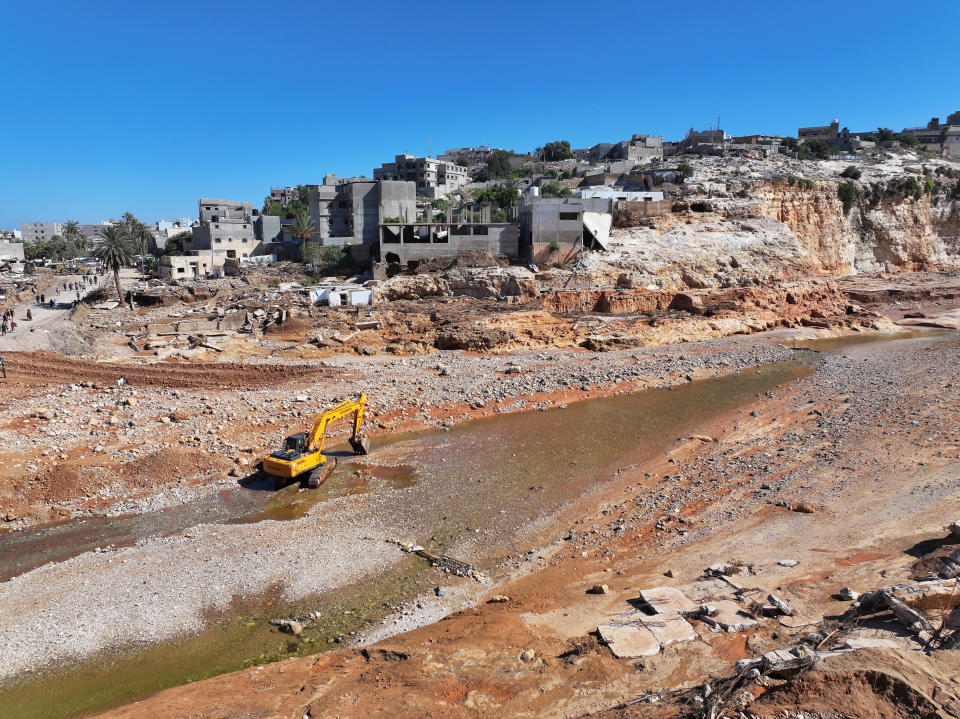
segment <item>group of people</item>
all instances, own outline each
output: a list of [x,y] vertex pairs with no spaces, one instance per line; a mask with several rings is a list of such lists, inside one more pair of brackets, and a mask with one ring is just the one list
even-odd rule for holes
[[6,335],[8,331],[12,331],[16,329],[16,323],[14,319],[14,313],[12,309],[5,309],[2,313],[2,321],[0,321],[0,334]]

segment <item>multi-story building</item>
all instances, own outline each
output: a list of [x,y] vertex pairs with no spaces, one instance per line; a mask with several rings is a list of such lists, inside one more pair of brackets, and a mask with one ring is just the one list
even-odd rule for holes
[[567,262],[576,257],[582,247],[606,246],[611,226],[613,200],[609,198],[545,198],[527,195],[522,201],[518,210],[521,255],[534,262],[547,262],[556,259]]
[[925,150],[954,157],[960,157],[960,110],[947,116],[946,123],[941,124],[938,117],[932,118],[925,127],[904,128],[903,133],[911,133],[916,137],[919,143]]
[[270,196],[271,200],[287,205],[299,196],[297,189],[294,187],[286,186],[288,187],[276,188],[270,188]]
[[695,147],[701,144],[724,144],[729,138],[726,132],[721,129],[711,129],[704,131],[696,131],[691,127],[682,143],[686,147]]
[[835,141],[839,139],[840,132],[838,119],[834,119],[830,125],[825,126],[799,127],[797,135],[798,139],[806,141],[813,140]]
[[395,162],[385,164],[373,170],[373,176],[375,180],[407,181],[415,184],[417,194],[430,198],[435,198],[452,192],[471,181],[467,168],[450,162],[428,157],[418,157],[405,154],[395,156]]
[[652,136],[645,134],[633,134],[631,139],[615,143],[599,143],[586,150],[574,150],[574,158],[579,160],[583,159],[594,165],[614,161],[626,161],[638,164],[663,160],[663,136]]
[[311,219],[314,224],[314,240],[324,245],[372,245],[378,241],[378,225],[387,218],[414,221],[416,217],[416,190],[413,182],[389,180],[357,180],[342,181],[334,175],[326,175],[324,185],[308,185],[308,201]]
[[254,212],[251,203],[212,199],[201,199],[198,204],[199,214],[199,224],[193,228],[192,238],[188,250],[211,250],[214,257],[247,258],[263,252],[263,241],[258,239],[254,230]]
[[34,243],[41,240],[49,240],[55,236],[62,236],[63,232],[63,224],[58,222],[22,222],[21,227],[22,241],[26,243]]

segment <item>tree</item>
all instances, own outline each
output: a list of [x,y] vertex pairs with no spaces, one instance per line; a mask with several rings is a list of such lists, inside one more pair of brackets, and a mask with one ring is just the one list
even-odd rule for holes
[[909,132],[902,133],[895,134],[895,139],[900,141],[904,146],[910,147],[914,147],[918,144],[918,140],[914,134]]
[[113,272],[115,285],[118,297],[122,303],[123,295],[119,277],[119,273],[121,268],[130,264],[135,253],[135,241],[126,231],[122,224],[117,226],[105,226],[98,229],[99,237],[95,240],[93,252],[94,256]]
[[858,190],[856,185],[853,181],[849,181],[838,184],[838,197],[841,201],[843,208],[844,214],[848,214],[858,196]]
[[555,183],[549,183],[541,186],[540,191],[541,196],[545,198],[558,198],[573,197],[573,193],[569,188],[561,186]]
[[478,205],[487,206],[487,205],[502,209],[506,209],[514,205],[517,199],[517,179],[509,182],[498,184],[475,193],[474,199]]
[[300,251],[301,261],[305,264],[314,269],[318,267],[321,256],[321,243],[310,240],[306,240],[301,244]]
[[693,166],[688,163],[680,163],[677,167],[677,171],[685,178],[689,178],[693,176],[695,172]]
[[164,254],[174,256],[183,254],[185,245],[192,240],[192,231],[184,231],[169,237],[165,245]]
[[781,145],[782,144],[789,149],[795,151],[797,149],[799,142],[797,138],[788,137],[784,137],[781,141]]
[[854,165],[850,165],[841,172],[841,177],[842,177],[854,180],[859,180],[862,175],[862,171]]
[[495,150],[488,156],[486,164],[486,173],[488,177],[498,179],[507,177],[511,174],[512,170],[510,162],[511,153],[504,150]]
[[570,142],[564,140],[559,140],[553,142],[547,143],[542,147],[537,149],[537,154],[543,162],[548,162],[560,161],[573,158]]
[[895,134],[893,130],[889,128],[881,127],[877,129],[876,137],[878,142],[887,142],[895,140]]
[[294,238],[299,239],[304,242],[310,239],[313,234],[315,225],[305,208],[301,210],[294,219],[291,229]]
[[85,245],[85,241],[86,239],[82,232],[79,221],[74,220],[69,220],[64,224],[63,238],[81,247]]

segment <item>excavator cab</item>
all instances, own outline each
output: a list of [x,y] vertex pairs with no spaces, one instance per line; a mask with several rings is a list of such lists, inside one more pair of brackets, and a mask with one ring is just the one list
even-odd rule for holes
[[276,459],[281,459],[285,461],[293,461],[303,454],[306,446],[308,434],[304,432],[299,432],[286,437],[281,450],[270,454],[270,456]]

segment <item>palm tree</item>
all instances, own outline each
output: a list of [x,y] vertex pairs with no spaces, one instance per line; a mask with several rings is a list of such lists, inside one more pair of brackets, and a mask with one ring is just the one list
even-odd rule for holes
[[291,227],[293,237],[301,240],[305,242],[311,238],[315,228],[315,224],[309,216],[308,212],[304,209],[297,214]]
[[118,298],[123,302],[123,295],[119,278],[119,272],[121,267],[129,265],[135,253],[135,242],[124,228],[120,226],[105,226],[98,229],[99,237],[95,240],[93,252],[94,256],[113,272]]

